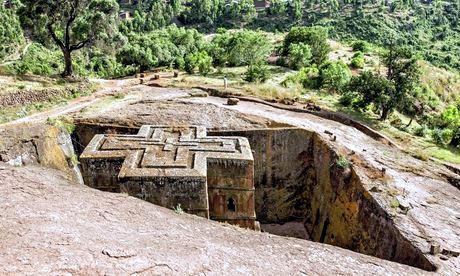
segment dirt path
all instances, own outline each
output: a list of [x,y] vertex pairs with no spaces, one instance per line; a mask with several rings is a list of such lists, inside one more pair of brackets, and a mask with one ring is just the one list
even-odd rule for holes
[[91,81],[101,84],[103,88],[99,90],[91,95],[78,98],[71,101],[67,104],[63,106],[59,106],[43,112],[38,113],[25,117],[0,125],[3,126],[11,126],[17,124],[33,123],[37,123],[46,121],[50,117],[56,117],[77,111],[94,104],[98,102],[103,98],[107,96],[121,91],[125,89],[136,87],[131,85],[130,85],[128,80],[106,80],[94,79]]

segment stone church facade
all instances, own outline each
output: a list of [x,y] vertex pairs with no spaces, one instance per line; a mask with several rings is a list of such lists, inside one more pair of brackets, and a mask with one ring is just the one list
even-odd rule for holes
[[158,205],[172,209],[180,206],[185,212],[198,215],[206,218],[238,225],[252,229],[256,228],[254,188],[254,159],[247,139],[242,137],[207,137],[205,128],[200,126],[178,127],[143,125],[137,135],[99,134],[94,136],[80,157],[83,177],[86,185],[105,191],[124,192]]

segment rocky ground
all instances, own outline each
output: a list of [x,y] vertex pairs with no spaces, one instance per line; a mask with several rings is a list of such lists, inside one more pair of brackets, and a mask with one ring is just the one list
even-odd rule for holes
[[177,214],[172,211],[123,194],[107,193],[70,183],[60,171],[32,166],[20,167],[0,167],[1,186],[0,215],[0,275],[236,275],[420,275],[431,274],[415,268],[359,254],[343,249],[299,239],[283,237],[247,230],[185,214]]
[[[186,215],[178,215],[168,210],[122,195],[104,193],[69,183],[56,171],[28,166],[24,168],[5,168],[0,170],[1,208],[0,254],[4,264],[0,265],[0,274],[79,274],[229,274],[307,274],[337,275],[371,274],[418,275],[424,271],[358,254],[338,248],[297,239],[279,237],[263,233],[256,233]],[[243,129],[291,125],[306,128],[317,132],[343,146],[355,164],[367,171],[365,188],[372,193],[376,201],[392,215],[399,230],[439,267],[438,273],[451,276],[460,273],[460,257],[429,255],[430,244],[437,242],[445,249],[460,252],[460,190],[449,183],[460,178],[439,164],[416,159],[398,149],[383,144],[348,126],[308,114],[283,110],[256,103],[242,101],[237,106],[228,106],[225,99],[213,97],[191,97],[192,90],[171,89],[137,86],[120,90],[123,83],[111,82],[106,89],[92,96],[72,102],[66,107],[22,119],[4,126],[5,131],[19,123],[43,123],[48,117],[70,113],[80,121],[110,123],[132,126],[144,124],[200,124],[212,129]],[[385,169],[384,177],[374,175],[383,168]]]

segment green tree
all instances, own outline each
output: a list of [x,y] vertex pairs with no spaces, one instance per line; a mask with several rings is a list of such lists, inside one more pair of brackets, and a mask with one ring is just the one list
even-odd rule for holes
[[187,23],[204,23],[209,26],[213,25],[220,19],[221,19],[224,12],[225,2],[224,0],[192,0],[188,9],[184,14],[184,18]]
[[146,47],[142,47],[138,44],[128,44],[122,48],[120,52],[117,55],[119,62],[125,65],[133,65],[137,67],[140,71],[144,71],[154,66],[158,63],[158,59],[154,56],[151,49]]
[[347,85],[351,78],[351,71],[345,63],[341,61],[328,61],[323,64],[319,69],[319,81],[322,87],[326,87],[330,90],[337,91],[341,91],[344,86]]
[[389,51],[384,55],[383,61],[387,68],[387,79],[394,83],[396,90],[402,95],[401,98],[404,98],[404,96],[408,91],[413,90],[415,86],[419,84],[420,76],[420,67],[418,64],[418,58],[415,54],[410,48],[406,47],[390,47]]
[[380,119],[385,120],[398,104],[396,90],[393,83],[384,77],[378,74],[366,71],[360,75],[352,78],[348,86],[348,90],[351,93],[356,93],[356,107],[364,108],[373,103],[377,109],[381,111]]
[[283,0],[273,0],[270,2],[270,6],[266,9],[267,14],[273,16],[277,16],[282,17],[286,15],[287,11],[287,6],[288,2]]
[[137,66],[141,70],[146,70],[153,67],[160,66],[175,66],[178,68],[185,66],[185,56],[191,54],[207,49],[208,45],[203,36],[194,29],[179,28],[175,25],[171,25],[166,28],[159,29],[148,33],[138,33],[130,32],[128,35],[129,42],[117,55],[118,60],[125,65]]
[[4,58],[7,55],[12,53],[16,49],[18,45],[24,42],[23,30],[22,29],[18,18],[13,10],[4,8],[0,3],[0,59]]
[[23,4],[19,11],[21,22],[25,28],[32,31],[35,39],[49,46],[51,42],[58,45],[64,55],[65,66],[62,76],[67,76],[72,75],[73,71],[72,64],[72,52],[87,46],[90,46],[102,41],[112,38],[117,31],[118,5],[116,0],[22,0]]
[[303,4],[303,0],[292,0],[291,3],[291,15],[294,21],[298,23],[300,23],[303,17],[303,11],[304,9]]
[[384,56],[384,62],[387,67],[387,72],[386,77],[379,74],[366,71],[359,76],[353,77],[348,88],[348,93],[356,93],[358,107],[364,107],[373,104],[381,112],[380,119],[385,120],[394,109],[398,109],[403,112],[409,110],[421,110],[416,106],[412,92],[416,90],[420,77],[420,70],[417,57],[408,47],[391,47],[389,51]]
[[231,1],[229,5],[228,6],[226,13],[226,18],[231,20],[240,22],[240,26],[241,26],[245,23],[250,21],[256,17],[257,16],[257,12],[254,6],[254,4],[253,0],[242,0],[238,1]]
[[293,27],[289,32],[285,38],[283,48],[283,55],[287,56],[289,52],[289,48],[292,43],[304,43],[309,45],[311,49],[312,59],[312,63],[320,65],[328,59],[328,54],[330,51],[330,47],[328,41],[328,33],[326,28],[316,26],[314,27]]
[[267,65],[263,62],[260,62],[252,64],[249,65],[246,73],[244,79],[248,82],[264,82],[270,78],[271,74],[270,70]]
[[212,59],[205,51],[200,51],[202,52],[198,52],[187,55],[185,59],[185,70],[190,74],[192,74],[195,68],[198,67],[200,74],[205,75],[206,75],[211,71]]
[[299,43],[292,43],[289,47],[289,52],[287,58],[288,64],[291,69],[297,70],[310,64],[311,57],[312,55],[310,46],[301,42]]
[[264,33],[244,30],[231,34],[227,32],[216,35],[212,42],[212,47],[217,49],[212,50],[213,58],[221,65],[227,63],[231,66],[238,66],[256,63],[263,61],[268,57],[272,49],[272,45]]

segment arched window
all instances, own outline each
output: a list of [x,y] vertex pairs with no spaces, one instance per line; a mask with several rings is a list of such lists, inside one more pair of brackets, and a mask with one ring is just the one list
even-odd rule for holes
[[235,202],[233,198],[229,198],[227,201],[227,205],[228,211],[234,211],[232,212],[236,211],[236,209]]

